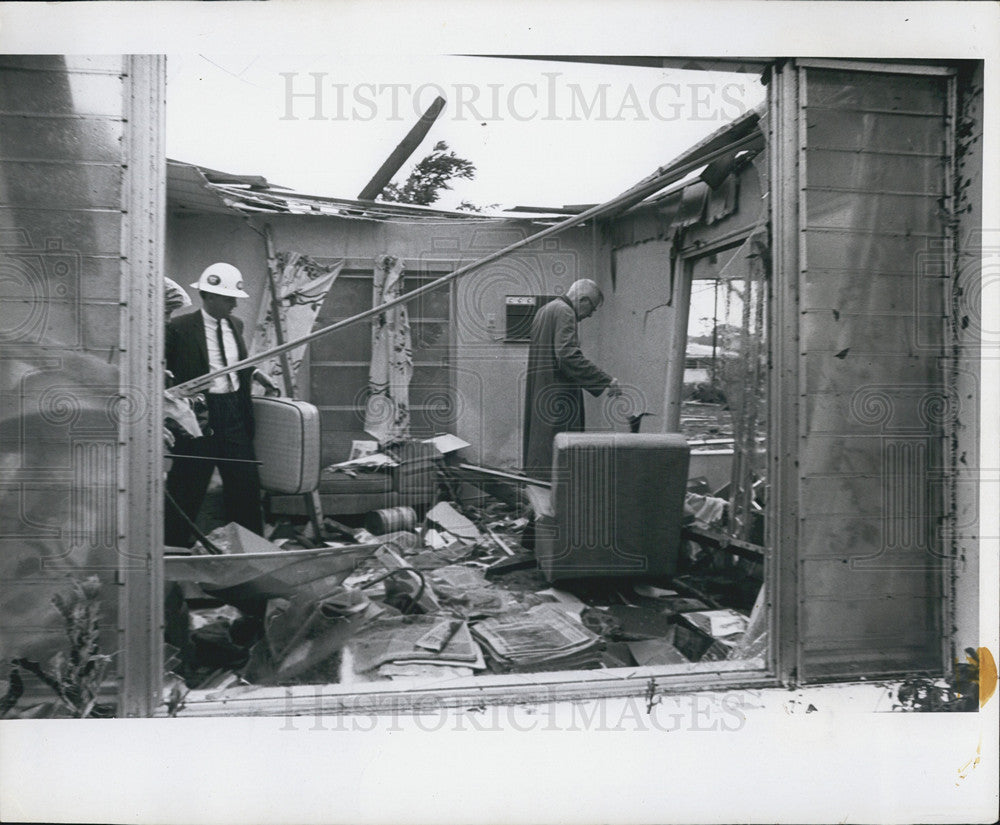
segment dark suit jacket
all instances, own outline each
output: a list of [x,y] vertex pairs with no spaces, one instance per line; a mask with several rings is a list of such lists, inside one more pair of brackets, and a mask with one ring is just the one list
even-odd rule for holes
[[610,385],[611,377],[583,355],[579,342],[576,314],[568,300],[561,296],[542,307],[535,316],[532,326],[527,368],[523,433],[523,450],[524,468],[536,477],[546,479],[550,478],[553,453],[553,438],[557,432],[584,431],[583,389],[597,397]]
[[[165,345],[166,368],[173,373],[173,383],[178,384],[209,373],[209,365],[203,318],[200,309],[171,319],[166,328]],[[239,381],[239,393],[250,434],[253,435],[253,413],[251,390],[253,366],[238,371]],[[230,317],[240,360],[247,356],[247,350],[242,336],[243,324],[239,318]]]

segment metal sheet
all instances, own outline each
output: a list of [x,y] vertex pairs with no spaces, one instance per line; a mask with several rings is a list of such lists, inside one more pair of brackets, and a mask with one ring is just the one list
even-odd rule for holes
[[704,213],[709,191],[708,184],[699,181],[686,187],[683,192],[681,203],[674,221],[674,225],[682,227],[692,226],[702,220]]
[[[18,208],[17,212],[0,209],[0,228],[12,232],[25,232],[24,252],[28,253],[33,250],[45,260],[57,257],[60,253],[71,256],[76,263],[81,255],[120,256],[121,209],[91,210],[67,210],[57,201],[43,208],[34,207],[29,213]],[[8,180],[17,173],[15,167],[0,160],[0,180]],[[67,275],[72,278],[77,275],[76,265]]]
[[812,266],[804,276],[801,293],[802,306],[804,310],[823,311],[833,314],[850,314],[866,310],[878,314],[895,315],[913,312],[926,317],[940,311],[940,293],[943,287],[941,283],[934,283],[935,278],[925,275],[916,281],[911,273],[903,275],[874,271],[870,273],[872,283],[866,286],[860,279],[846,279],[838,277],[830,277],[831,273]]
[[[96,570],[101,582],[102,649],[106,652],[118,651],[118,589],[114,573],[125,552],[118,542],[121,508],[117,491],[129,487],[119,475],[123,467],[120,428],[131,401],[116,360],[107,355],[120,347],[120,281],[116,279],[107,305],[82,303],[83,260],[105,255],[121,266],[122,179],[116,165],[91,175],[93,158],[123,161],[122,124],[109,121],[106,129],[84,114],[121,115],[123,86],[119,74],[83,74],[68,68],[66,59],[54,55],[0,59],[0,105],[7,128],[3,134],[4,161],[0,161],[0,230],[4,239],[3,316],[0,331],[5,356],[0,362],[0,397],[5,398],[0,426],[4,448],[0,489],[0,651],[3,659],[19,655],[45,662],[54,651],[69,648],[61,618],[50,603],[53,595],[67,590],[67,576],[82,579]],[[89,70],[109,71],[122,65],[120,58],[87,64]],[[52,113],[61,115],[59,138],[38,138],[53,125]],[[21,162],[50,156],[58,148],[60,164]],[[89,345],[104,350],[99,358],[81,351]],[[89,182],[96,182],[97,196],[91,204]],[[68,212],[66,199],[83,208]]]
[[816,650],[817,658],[824,659],[830,652],[843,651],[856,648],[871,654],[886,655],[885,651],[906,648],[926,651],[922,662],[914,662],[915,667],[925,666],[931,649],[926,640],[926,636],[936,637],[935,618],[936,610],[927,603],[932,601],[932,593],[926,588],[921,588],[922,592],[893,598],[853,599],[846,598],[824,599],[813,597],[803,604],[804,623],[803,644],[809,649]]
[[860,300],[857,306],[849,310],[839,308],[836,313],[827,309],[817,310],[803,310],[802,324],[808,331],[808,351],[825,351],[840,352],[846,347],[852,347],[855,351],[885,353],[911,353],[917,348],[917,330],[922,327],[928,335],[936,332],[934,340],[940,340],[943,322],[940,314],[919,316],[912,312],[912,304],[893,313],[880,312],[867,309]]

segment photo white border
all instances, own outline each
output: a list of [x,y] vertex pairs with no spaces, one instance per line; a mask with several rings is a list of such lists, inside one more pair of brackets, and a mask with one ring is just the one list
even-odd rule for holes
[[[282,731],[280,719],[140,720],[0,723],[0,818],[6,821],[205,822],[485,822],[987,822],[996,812],[998,695],[978,714],[876,714],[846,710],[794,713],[777,698],[737,732],[518,732],[425,731],[402,721],[397,730]],[[432,3],[272,0],[268,2],[166,2],[0,3],[0,52],[15,53],[357,53],[566,54],[972,58],[986,60],[985,124],[999,124],[998,7],[995,3],[669,2]],[[996,478],[981,491],[981,642],[997,653],[999,497]],[[1000,227],[997,132],[984,134],[984,227]],[[983,362],[982,422],[999,421],[1000,358]],[[998,432],[983,429],[981,467],[1000,467]],[[983,318],[1000,318],[1000,294],[984,291]]]

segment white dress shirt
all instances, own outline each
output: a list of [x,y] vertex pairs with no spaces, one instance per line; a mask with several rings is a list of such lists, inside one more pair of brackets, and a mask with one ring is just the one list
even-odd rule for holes
[[[217,332],[218,320],[209,315],[202,308],[201,313],[203,317],[210,372],[213,372],[239,360],[238,347],[231,324],[228,319],[223,319],[221,325],[223,341],[225,348],[226,363],[223,363],[218,342],[218,336]],[[210,385],[208,392],[212,394],[236,392],[239,386],[239,378],[235,373],[231,372],[226,375],[215,378]]]

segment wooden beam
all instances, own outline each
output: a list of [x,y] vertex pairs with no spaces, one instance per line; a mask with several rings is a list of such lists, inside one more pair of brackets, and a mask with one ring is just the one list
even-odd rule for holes
[[458,469],[489,478],[501,479],[527,485],[542,487],[550,490],[553,484],[529,477],[493,469],[465,463],[458,464]]
[[[286,343],[283,328],[280,312],[280,304],[275,277],[277,270],[277,258],[271,228],[269,224],[264,227],[267,261],[267,275],[276,341],[278,345]],[[285,393],[289,398],[293,398],[293,390],[290,360],[286,351],[281,351],[279,355],[282,370]]]
[[358,200],[375,200],[423,140],[445,106],[445,99],[438,96],[393,151],[358,196]]
[[683,399],[683,381],[685,369],[688,324],[692,283],[690,260],[679,256],[674,264],[676,268],[671,297],[674,310],[674,318],[668,346],[663,408],[664,414],[661,424],[661,432],[668,433],[679,432]]
[[118,502],[122,510],[118,543],[121,588],[119,606],[120,651],[116,658],[121,679],[118,715],[122,717],[147,717],[153,715],[161,699],[163,650],[163,469],[162,446],[163,330],[163,272],[166,169],[163,141],[163,116],[167,66],[163,56],[139,55],[124,57],[125,158],[136,159],[125,168],[122,190],[122,303],[128,308],[122,330],[124,346],[121,355],[121,392],[136,392],[150,401],[149,414],[122,417],[119,427],[121,479]]
[[725,534],[714,530],[693,525],[682,526],[681,534],[683,539],[690,540],[709,548],[731,553],[755,562],[763,562],[767,555],[766,548]]

